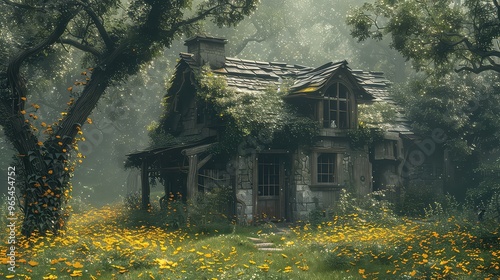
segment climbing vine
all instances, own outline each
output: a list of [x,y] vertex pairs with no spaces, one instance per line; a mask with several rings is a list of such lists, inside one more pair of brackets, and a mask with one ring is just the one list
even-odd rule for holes
[[214,147],[214,152],[229,154],[245,143],[247,148],[265,148],[277,146],[281,148],[293,149],[300,145],[310,144],[319,132],[319,127],[316,121],[299,115],[292,106],[284,102],[283,98],[287,93],[286,89],[279,91],[272,86],[263,91],[238,91],[228,87],[224,77],[216,75],[205,67],[199,77],[197,98],[214,106],[215,113],[220,120],[226,123],[220,132],[221,136],[218,147]]
[[362,149],[366,146],[370,147],[374,143],[383,139],[383,131],[379,129],[375,128],[371,128],[362,122],[359,122],[358,128],[349,130],[347,134],[349,143],[352,149]]
[[[286,84],[282,85],[280,91],[271,86],[262,91],[238,91],[228,86],[224,77],[211,72],[208,67],[204,67],[197,75],[196,96],[197,102],[207,103],[211,117],[215,122],[225,125],[219,126],[217,145],[212,146],[211,151],[214,155],[224,156],[233,155],[247,149],[260,149],[277,147],[292,150],[301,145],[311,144],[319,133],[319,126],[317,122],[307,117],[300,115],[291,105],[284,102],[283,97],[288,93]],[[181,136],[175,136],[172,129],[165,126],[172,117],[172,107],[167,105],[159,124],[155,123],[149,128],[150,132],[151,147],[181,143],[191,140]],[[129,163],[130,166],[134,166],[138,163]]]

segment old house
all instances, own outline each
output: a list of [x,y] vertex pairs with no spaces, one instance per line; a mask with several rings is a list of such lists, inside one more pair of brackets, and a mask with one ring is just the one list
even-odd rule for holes
[[[166,194],[179,192],[188,198],[199,192],[203,192],[219,186],[229,186],[233,191],[239,218],[250,220],[264,216],[274,219],[296,220],[304,217],[313,209],[325,209],[334,205],[340,190],[347,187],[359,194],[366,194],[374,190],[398,187],[411,177],[404,174],[415,169],[415,164],[408,166],[409,146],[414,146],[413,137],[405,119],[388,94],[389,81],[379,72],[368,72],[349,68],[346,61],[330,62],[316,68],[277,62],[264,62],[225,57],[224,48],[227,40],[211,37],[197,36],[186,40],[187,53],[181,53],[167,94],[169,115],[162,123],[173,136],[180,140],[129,154],[129,161],[141,169],[143,207],[149,205],[149,183],[152,178],[159,178],[164,185]],[[214,157],[211,147],[220,140],[220,127],[226,125],[215,115],[212,105],[197,98],[199,72],[201,67],[208,64],[214,74],[224,78],[228,88],[237,93],[262,94],[269,87],[282,90],[288,80],[287,94],[282,99],[303,115],[313,120],[320,128],[311,145],[289,149],[275,145],[248,148],[246,142],[240,144],[236,152],[223,161]],[[355,147],[351,138],[359,128],[360,107],[369,108],[377,104],[391,104],[394,111],[390,122],[378,123],[380,136],[375,142]]]

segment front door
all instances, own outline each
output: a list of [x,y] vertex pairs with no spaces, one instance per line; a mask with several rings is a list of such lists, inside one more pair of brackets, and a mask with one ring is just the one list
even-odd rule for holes
[[284,163],[278,154],[260,154],[258,157],[258,165],[257,200],[257,213],[258,217],[275,221],[283,219],[285,215],[284,206],[285,191],[284,182]]

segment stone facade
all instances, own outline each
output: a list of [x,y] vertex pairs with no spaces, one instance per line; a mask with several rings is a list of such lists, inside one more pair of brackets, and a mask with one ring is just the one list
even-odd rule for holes
[[253,220],[254,205],[253,192],[254,165],[255,159],[255,155],[248,155],[244,156],[239,156],[236,160],[236,197],[238,201],[242,204],[240,209],[241,213],[238,213],[240,220],[244,218],[247,222]]
[[300,149],[293,155],[293,179],[291,183],[291,189],[294,190],[293,203],[293,215],[295,218],[300,220],[306,217],[309,211],[313,210],[315,206],[313,194],[310,188],[311,182],[311,166],[310,157],[308,153]]

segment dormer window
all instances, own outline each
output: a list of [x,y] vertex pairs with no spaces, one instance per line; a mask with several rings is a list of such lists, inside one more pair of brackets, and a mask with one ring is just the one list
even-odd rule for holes
[[353,116],[351,116],[352,108],[352,101],[351,94],[349,90],[343,83],[338,82],[332,84],[326,91],[324,95],[323,106],[323,127],[326,128],[342,128],[340,129],[350,128],[351,126]]

